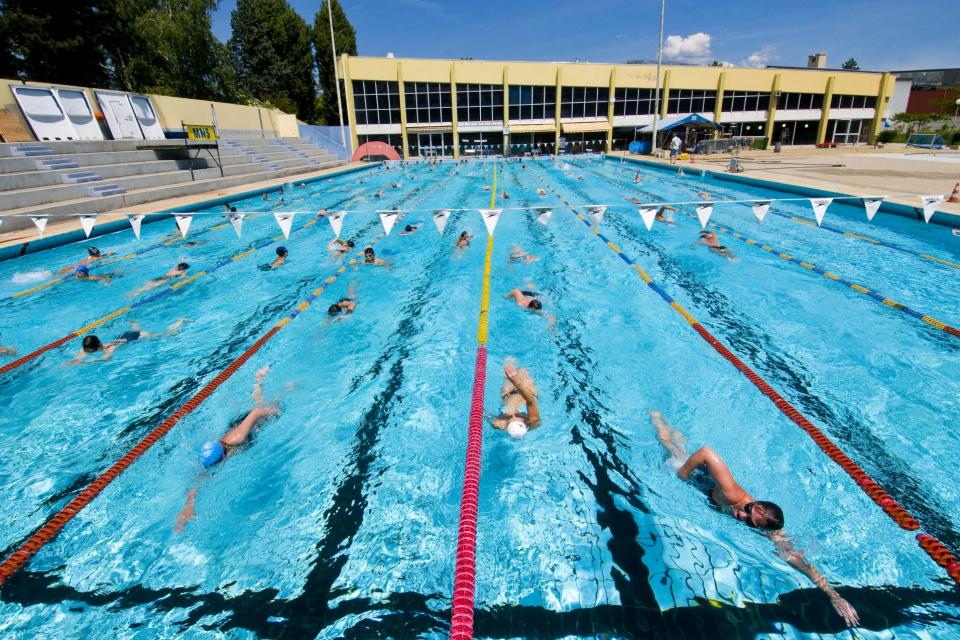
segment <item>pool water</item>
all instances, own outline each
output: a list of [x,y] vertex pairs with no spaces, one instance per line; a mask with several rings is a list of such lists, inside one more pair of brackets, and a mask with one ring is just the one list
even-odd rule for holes
[[[233,203],[249,214],[239,240],[219,215],[196,216],[185,247],[171,219],[144,226],[140,242],[128,231],[0,263],[1,342],[27,353],[138,299],[127,294],[184,260],[203,276],[96,329],[105,340],[120,335],[135,321],[157,333],[179,318],[189,318],[177,335],[126,344],[107,362],[67,367],[80,342],[73,340],[0,377],[1,543],[5,556],[329,277],[339,277],[230,379],[105,490],[0,591],[0,633],[5,637],[442,638],[447,634],[486,233],[476,208],[489,206],[493,162],[472,163],[378,167],[270,196]],[[687,437],[689,450],[707,443],[722,455],[747,491],[784,507],[790,539],[861,614],[855,638],[954,638],[960,621],[960,594],[945,573],[779,410],[703,340],[561,202],[610,205],[601,230],[707,328],[793,404],[951,549],[960,548],[960,504],[951,457],[960,445],[960,341],[943,331],[759,248],[764,242],[954,326],[960,325],[960,270],[911,252],[960,263],[960,245],[947,229],[881,213],[869,224],[859,206],[832,203],[824,224],[902,247],[894,249],[796,221],[814,219],[808,203],[779,203],[759,225],[746,205],[717,205],[712,220],[757,241],[756,247],[719,234],[738,258],[731,262],[696,244],[700,227],[688,205],[648,232],[627,197],[649,202],[693,201],[702,190],[719,200],[790,196],[750,186],[591,158],[498,163],[497,188],[508,192],[493,244],[485,411],[498,413],[503,361],[514,355],[538,387],[543,426],[520,439],[486,428],[477,539],[476,636],[494,638],[852,638],[820,590],[776,556],[769,540],[710,507],[703,494],[676,477],[655,437],[648,412],[658,410]],[[250,445],[209,472],[201,471],[196,451],[251,408],[254,371],[269,363],[263,392],[282,412],[256,432]],[[325,219],[306,225],[318,208],[347,209],[342,235],[362,247],[382,233],[376,210],[413,207],[375,247],[390,267],[346,267],[326,249],[334,235]],[[87,243],[122,256],[163,241],[167,244],[98,270],[118,272],[110,285],[69,279],[22,297],[10,298],[84,255]],[[538,290],[555,325],[502,296],[514,287]],[[343,321],[330,322],[325,307],[352,293],[358,309]],[[190,489],[197,488],[196,517],[178,533],[174,526]],[[298,211],[290,238],[277,240],[275,210]],[[291,250],[279,270],[261,271],[280,243]],[[430,211],[453,209],[445,231],[438,236]],[[509,261],[513,243],[539,258],[528,265]],[[466,252],[454,253],[454,240],[463,229],[475,236]],[[539,224],[530,206],[554,206],[548,225]],[[405,224],[421,225],[413,235],[398,235]]]

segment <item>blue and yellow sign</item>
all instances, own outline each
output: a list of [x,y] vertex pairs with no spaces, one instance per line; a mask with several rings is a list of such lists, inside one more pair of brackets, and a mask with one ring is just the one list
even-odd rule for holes
[[187,134],[187,139],[193,141],[214,141],[218,138],[215,126],[203,125],[197,125],[183,124]]

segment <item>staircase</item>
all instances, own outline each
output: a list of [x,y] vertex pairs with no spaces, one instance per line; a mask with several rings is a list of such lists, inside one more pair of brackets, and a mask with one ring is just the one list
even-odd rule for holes
[[[99,213],[168,198],[182,196],[315,171],[344,164],[325,149],[302,139],[236,138],[220,140],[220,157],[224,175],[204,150],[193,163],[195,179],[191,179],[190,162],[182,156],[183,141],[172,140],[160,141],[127,140],[111,141],[83,141],[0,144],[0,214],[3,218],[1,232],[33,227],[29,216],[48,216],[54,219],[68,214]],[[136,149],[144,145],[170,147],[171,149]]]

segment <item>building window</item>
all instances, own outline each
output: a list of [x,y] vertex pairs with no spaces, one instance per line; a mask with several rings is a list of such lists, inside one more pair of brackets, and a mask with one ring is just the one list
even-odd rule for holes
[[814,93],[781,93],[777,99],[777,108],[785,110],[800,110],[821,109],[823,102],[823,95]]
[[614,116],[620,116],[651,115],[655,112],[655,89],[616,88],[615,95]]
[[407,124],[414,124],[449,123],[452,122],[450,85],[445,83],[407,82],[404,85]]
[[383,142],[393,147],[398,154],[402,155],[402,136],[399,134],[388,134],[384,135],[358,135],[358,141],[360,145],[362,145],[368,142]]
[[503,85],[477,84],[457,84],[457,117],[459,122],[503,122]]
[[550,86],[510,86],[509,91],[509,120],[513,121],[522,120],[535,120],[554,119],[556,114],[556,95],[555,88]]
[[716,91],[698,90],[690,90],[678,89],[669,91],[667,113],[674,114],[688,113],[711,112],[715,111]]
[[752,92],[730,91],[724,93],[722,108],[722,112],[737,112],[764,111],[768,110],[769,104],[769,92]]
[[848,95],[833,94],[831,102],[831,108],[836,109],[851,109],[875,108],[876,104],[876,96]]
[[401,124],[400,113],[398,83],[394,81],[374,81],[354,80],[353,85],[356,120],[356,125]]
[[561,118],[606,118],[608,113],[609,91],[608,87],[562,87],[561,96]]

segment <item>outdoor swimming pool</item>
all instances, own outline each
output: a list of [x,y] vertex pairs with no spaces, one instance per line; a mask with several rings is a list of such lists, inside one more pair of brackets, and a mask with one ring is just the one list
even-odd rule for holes
[[[649,202],[694,202],[702,190],[716,201],[792,197],[751,186],[585,157],[497,164],[497,189],[509,192],[493,243],[485,412],[498,413],[503,361],[512,354],[538,384],[543,426],[520,439],[486,427],[477,531],[476,637],[851,638],[823,593],[776,556],[769,540],[710,507],[703,494],[675,477],[655,436],[648,412],[658,410],[687,436],[689,450],[710,443],[749,492],[782,505],[790,538],[861,615],[857,638],[954,638],[960,621],[960,594],[952,580],[818,446],[716,351],[582,220],[561,203],[610,205],[599,226],[606,238],[813,423],[949,548],[960,549],[960,503],[953,455],[960,444],[960,338],[772,251],[777,250],[954,327],[960,325],[960,245],[948,229],[882,213],[868,224],[861,206],[834,202],[819,229],[807,202],[778,203],[760,225],[745,204],[717,204],[711,219],[736,262],[696,244],[700,227],[689,205],[648,232],[626,196]],[[140,242],[128,231],[0,263],[1,343],[27,353],[131,304],[130,292],[184,260],[196,279],[119,315],[94,331],[105,339],[121,335],[135,319],[145,331],[161,331],[178,317],[190,319],[175,336],[125,345],[107,362],[65,368],[81,342],[76,338],[0,376],[1,545],[5,559],[41,525],[319,287],[326,289],[205,401],[127,469],[0,589],[0,632],[5,637],[441,638],[448,635],[461,488],[487,233],[476,209],[489,206],[493,161],[369,169],[274,195],[233,203],[248,215],[239,240],[219,216],[195,216],[186,247],[170,220],[144,226]],[[279,402],[281,414],[256,433],[251,447],[202,473],[196,451],[251,407],[254,372],[269,363],[264,395]],[[353,255],[382,233],[377,209],[412,209],[375,248],[391,267],[356,267],[327,251],[331,225],[308,214],[322,207],[348,210],[341,236],[357,241]],[[69,279],[14,298],[85,254],[89,243],[119,256],[161,245],[90,273],[117,272],[110,285]],[[537,290],[556,325],[502,298],[514,287]],[[329,322],[326,308],[352,291],[358,309],[345,321]],[[174,526],[190,489],[197,487],[196,517],[178,534]],[[274,210],[298,211],[289,239],[279,239]],[[291,255],[278,270],[261,270],[282,243]],[[434,209],[454,210],[441,237],[430,219]],[[539,258],[528,265],[508,260],[513,243]],[[463,229],[475,236],[467,251],[454,254],[454,240]],[[547,225],[538,222],[527,206],[554,207]],[[405,224],[421,224],[413,235],[398,235]]]

